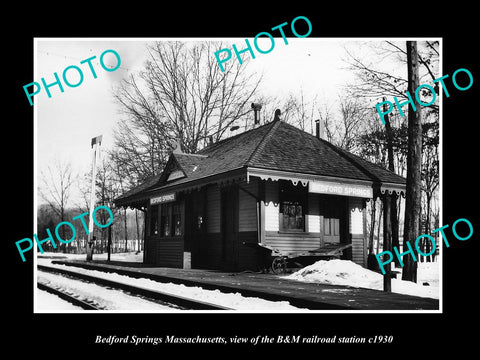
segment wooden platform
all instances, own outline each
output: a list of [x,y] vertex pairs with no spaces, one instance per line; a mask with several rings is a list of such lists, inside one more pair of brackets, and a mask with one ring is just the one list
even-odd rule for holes
[[275,275],[243,272],[239,273],[223,272],[210,270],[184,269],[150,267],[144,264],[115,261],[110,262],[98,260],[89,262],[81,260],[52,260],[53,264],[61,264],[108,272],[113,272],[138,278],[147,278],[161,282],[168,282],[190,286],[197,286],[211,290],[217,289],[223,292],[238,292],[244,296],[259,297],[274,301],[288,301],[291,305],[301,308],[313,310],[412,310],[439,310],[439,300],[435,299],[405,295],[394,293],[386,293],[382,291],[344,286],[308,283],[300,282]]

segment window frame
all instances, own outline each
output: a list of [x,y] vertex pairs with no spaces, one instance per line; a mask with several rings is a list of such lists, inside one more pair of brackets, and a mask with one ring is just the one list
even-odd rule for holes
[[[172,203],[171,210],[171,236],[174,237],[181,237],[183,232],[183,223],[182,210],[181,203]],[[177,215],[180,219],[179,224],[179,234],[176,233],[177,228],[175,218]]]
[[[299,182],[295,185],[289,180],[278,180],[279,182],[278,186],[279,196],[279,233],[285,233],[308,234],[308,186],[306,187]],[[302,212],[302,216],[303,228],[284,228],[284,219],[283,210],[286,202],[296,203],[301,206]]]
[[[149,236],[158,236],[159,234],[160,217],[159,219],[160,212],[160,206],[158,205],[150,205],[150,218],[148,232],[149,230]],[[155,223],[155,232],[153,228],[153,227]]]
[[[181,202],[169,202],[167,203],[160,204],[159,219],[159,236],[162,238],[180,238],[184,235],[184,231],[183,224],[184,219]],[[175,234],[176,227],[174,220],[174,215],[178,215],[180,218],[180,224],[179,228],[180,230],[180,234]],[[174,207],[178,207],[178,212],[174,214]],[[163,223],[166,216],[167,218],[167,224]],[[165,234],[165,229],[168,229],[168,235]]]

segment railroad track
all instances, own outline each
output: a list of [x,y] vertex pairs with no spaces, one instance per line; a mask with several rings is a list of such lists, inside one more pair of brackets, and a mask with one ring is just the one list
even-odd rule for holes
[[38,289],[46,291],[51,294],[55,295],[68,302],[76,306],[78,306],[85,310],[100,310],[100,309],[96,307],[96,306],[85,301],[79,299],[65,292],[58,289],[52,287],[46,284],[38,282],[37,285]]
[[[135,295],[161,301],[167,303],[176,305],[185,309],[198,310],[233,310],[230,308],[219,305],[180,296],[168,293],[128,284],[107,279],[101,278],[86,274],[80,273],[70,270],[57,268],[44,265],[37,265],[37,269],[42,271],[64,275],[111,288],[123,290]],[[67,293],[59,297],[65,296],[69,296]],[[37,285],[47,286],[43,284],[39,284]]]

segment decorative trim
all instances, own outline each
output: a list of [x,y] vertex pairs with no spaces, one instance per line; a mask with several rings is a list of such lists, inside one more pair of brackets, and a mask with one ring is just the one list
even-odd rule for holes
[[258,177],[263,180],[270,180],[274,181],[283,180],[290,180],[297,183],[302,181],[302,185],[306,186],[309,181],[325,181],[336,182],[346,184],[354,184],[361,185],[372,186],[372,181],[355,179],[350,179],[327,176],[311,174],[291,172],[276,170],[259,168],[247,167],[247,179],[251,176]]
[[316,193],[320,193],[333,194],[343,196],[366,198],[373,198],[373,193],[372,182],[370,181],[329,177],[318,175],[297,173],[274,170],[255,168],[247,168],[247,182],[250,176],[254,176],[267,181],[290,180],[295,187],[300,182],[305,188],[310,184],[309,192]]
[[402,196],[405,197],[406,189],[406,185],[396,184],[386,184],[384,183],[380,185],[380,192],[382,195],[385,194],[391,195],[395,192],[398,196]]

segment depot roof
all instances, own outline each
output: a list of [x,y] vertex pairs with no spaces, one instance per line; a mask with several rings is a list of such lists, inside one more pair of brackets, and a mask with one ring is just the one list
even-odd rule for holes
[[287,177],[291,174],[298,178],[312,179],[316,176],[332,180],[366,182],[398,191],[404,191],[406,182],[405,178],[314,136],[280,120],[275,120],[267,124],[215,143],[194,154],[189,154],[173,151],[162,172],[127,192],[115,200],[116,206],[130,206],[134,203],[144,201],[156,193],[166,190],[180,190],[188,187],[215,181],[224,177],[248,174],[248,169],[257,169],[265,173],[273,172]]

